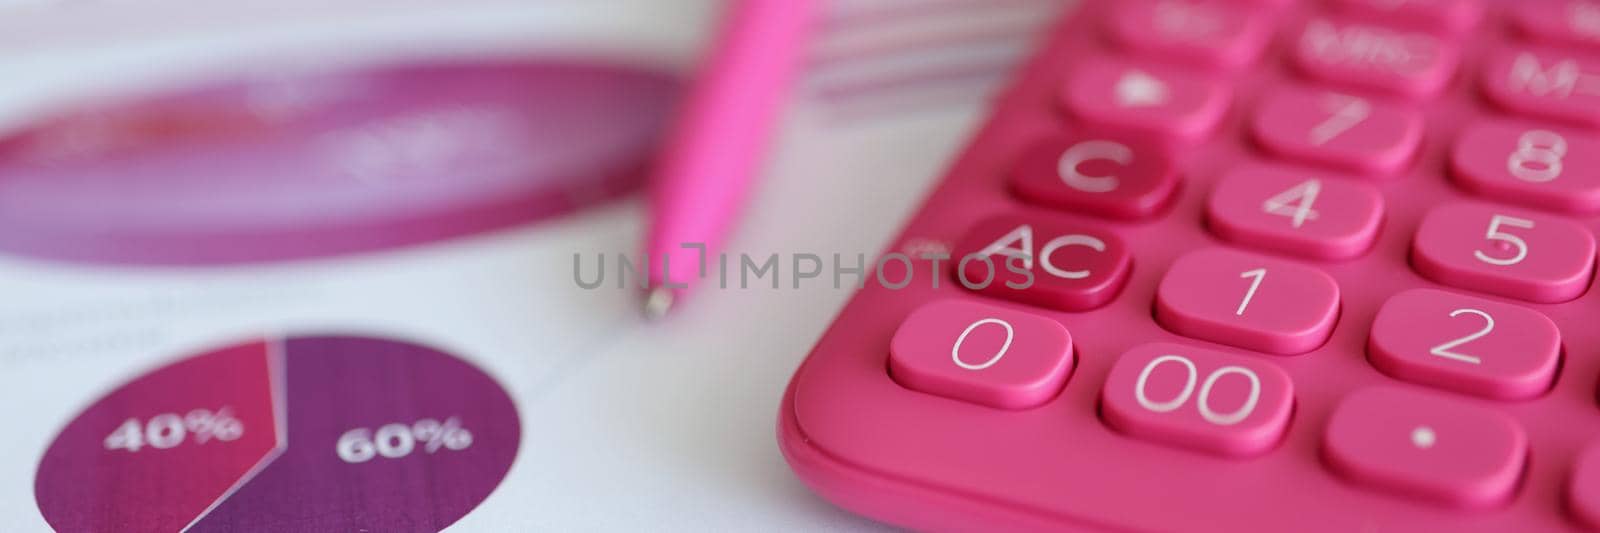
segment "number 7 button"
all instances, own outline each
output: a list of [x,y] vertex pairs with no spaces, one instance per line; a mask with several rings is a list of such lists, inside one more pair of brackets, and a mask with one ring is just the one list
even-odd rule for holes
[[1572,300],[1583,294],[1589,284],[1594,268],[1596,245],[1589,231],[1577,223],[1560,218],[1479,204],[1456,204],[1436,208],[1425,217],[1412,244],[1412,263],[1420,273],[1440,283],[1507,297],[1542,303],[1557,303]]

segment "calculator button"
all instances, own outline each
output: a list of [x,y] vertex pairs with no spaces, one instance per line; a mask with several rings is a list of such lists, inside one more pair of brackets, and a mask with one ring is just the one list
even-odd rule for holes
[[1320,90],[1289,88],[1270,95],[1256,112],[1251,123],[1254,139],[1268,150],[1287,157],[1358,172],[1392,174],[1402,170],[1414,157],[1422,140],[1424,128],[1420,113],[1406,106],[1368,98]]
[[1322,259],[1346,259],[1360,255],[1371,247],[1383,220],[1383,198],[1372,186],[1343,178],[1281,166],[1247,165],[1229,172],[1219,183],[1208,201],[1207,222],[1212,232],[1233,243],[1293,255]]
[[1591,528],[1600,529],[1600,441],[1588,445],[1575,462],[1569,479],[1566,493],[1567,507],[1578,519]]
[[1600,48],[1600,2],[1593,0],[1548,0],[1517,2],[1512,9],[1512,17],[1521,33],[1530,38],[1555,44],[1584,46]]
[[1452,46],[1431,34],[1367,24],[1338,22],[1324,18],[1316,18],[1306,24],[1295,47],[1294,56],[1299,68],[1312,77],[1330,82],[1418,97],[1430,96],[1439,92],[1451,79],[1457,57]]
[[1253,63],[1259,56],[1270,33],[1270,28],[1258,11],[1233,2],[1221,0],[1127,0],[1113,3],[1108,21],[1110,33],[1121,45],[1131,50],[1178,60],[1203,63],[1215,67],[1234,69]]
[[987,295],[1067,311],[1081,311],[1100,307],[1111,301],[1126,284],[1132,265],[1132,256],[1123,241],[1110,233],[1089,226],[1037,217],[1007,215],[987,219],[975,226],[960,243],[951,264],[956,281],[968,289]]
[[1292,262],[1222,249],[1208,249],[1186,254],[1174,263],[1158,286],[1155,317],[1167,329],[1186,336],[1258,351],[1287,355],[1307,352],[1323,344],[1331,332],[1339,314],[1339,287],[1333,279],[1319,270]]
[[1066,382],[1074,363],[1070,334],[1061,324],[1047,317],[992,305],[958,300],[945,300],[924,305],[908,316],[891,339],[889,366],[892,377],[903,386],[923,392],[998,408],[1019,409],[1037,406],[1054,397]]
[[1533,117],[1572,122],[1593,126],[1600,125],[1600,61],[1586,58],[1570,53],[1516,48],[1496,55],[1489,61],[1484,73],[1484,89],[1491,99],[1506,109]]
[[1247,356],[1182,345],[1166,343],[1141,345],[1123,355],[1111,370],[1101,393],[1102,414],[1107,423],[1123,433],[1175,446],[1230,456],[1249,456],[1265,452],[1278,444],[1290,420],[1295,397],[1290,377],[1269,362]]
[[1482,196],[1541,209],[1558,210],[1576,214],[1592,214],[1600,211],[1600,136],[1596,136],[1537,124],[1495,121],[1479,123],[1472,126],[1457,140],[1452,153],[1452,175],[1461,187]]
[[1030,202],[1061,210],[1114,218],[1131,219],[1151,216],[1168,205],[1178,187],[1176,171],[1166,152],[1150,143],[1099,137],[1058,138],[1039,143],[1026,152],[1011,175],[1012,186],[1019,195]]
[[1456,32],[1466,30],[1476,24],[1483,14],[1484,6],[1483,0],[1335,0],[1334,4],[1345,13],[1366,20],[1385,21],[1432,30]]
[[1368,355],[1373,365],[1391,376],[1413,382],[1496,399],[1523,399],[1538,396],[1548,389],[1555,378],[1560,357],[1561,343],[1559,329],[1539,312],[1520,306],[1431,289],[1413,289],[1390,298],[1379,311],[1369,335]]
[[1596,245],[1590,232],[1579,224],[1561,218],[1483,204],[1455,204],[1436,208],[1427,214],[1413,240],[1411,258],[1414,267],[1425,276],[1444,284],[1501,296],[1542,303],[1555,303],[1569,301],[1583,294],[1589,284],[1595,261]]
[[1201,140],[1213,131],[1225,113],[1229,104],[1229,92],[1220,83],[1163,66],[1135,64],[1103,58],[1093,58],[1078,67],[1061,91],[1061,97],[1067,109],[1079,117],[1098,126],[1145,135],[1152,135],[1190,143]]
[[1485,507],[1508,500],[1518,483],[1528,451],[1527,439],[1522,429],[1507,415],[1461,400],[1427,392],[1391,387],[1362,389],[1347,396],[1333,412],[1323,439],[1323,456],[1337,472],[1351,479],[1389,491],[1464,507]]

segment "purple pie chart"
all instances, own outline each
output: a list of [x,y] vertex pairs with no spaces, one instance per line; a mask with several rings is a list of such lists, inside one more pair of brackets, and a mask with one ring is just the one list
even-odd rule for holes
[[185,358],[132,380],[88,407],[63,428],[42,458],[35,481],[35,497],[45,520],[58,531],[438,531],[457,521],[488,497],[506,475],[518,451],[521,427],[513,401],[493,378],[461,358],[422,345],[365,337],[309,336],[257,339]]

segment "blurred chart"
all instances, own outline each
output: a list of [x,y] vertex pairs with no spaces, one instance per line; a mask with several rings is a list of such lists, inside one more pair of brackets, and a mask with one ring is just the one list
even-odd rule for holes
[[363,70],[283,71],[179,89],[113,104],[96,103],[0,137],[0,250],[32,257],[117,264],[220,264],[307,258],[430,242],[534,221],[636,190],[679,88],[677,77],[657,71],[590,60],[531,59],[431,62],[375,67]]
[[58,531],[438,531],[466,515],[494,490],[510,468],[520,442],[520,423],[511,399],[491,377],[462,360],[423,346],[373,338],[317,336],[256,340],[183,359],[131,381],[87,408],[59,434],[41,461],[35,482],[36,499],[46,520]]

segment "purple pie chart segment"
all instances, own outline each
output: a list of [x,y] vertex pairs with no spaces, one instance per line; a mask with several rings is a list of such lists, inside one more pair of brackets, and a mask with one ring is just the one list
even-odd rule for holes
[[59,531],[438,531],[466,515],[499,485],[517,454],[521,428],[513,402],[494,379],[465,361],[421,345],[372,338],[320,336],[256,341],[184,359],[139,378],[89,407],[62,431],[43,458],[36,480],[36,498],[46,520]]

